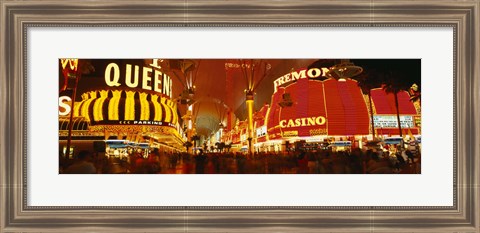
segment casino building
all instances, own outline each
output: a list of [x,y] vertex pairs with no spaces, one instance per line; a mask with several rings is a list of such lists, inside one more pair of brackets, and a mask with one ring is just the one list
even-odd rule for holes
[[[143,66],[143,64],[119,64],[112,62],[103,67],[99,67],[104,75],[95,78],[95,86],[80,93],[72,108],[70,98],[60,92],[60,112],[59,125],[60,147],[65,155],[68,134],[70,114],[73,114],[72,136],[73,151],[83,149],[92,150],[92,145],[97,152],[104,152],[108,155],[125,156],[133,150],[143,153],[147,153],[153,148],[157,148],[161,151],[175,152],[183,150],[183,144],[185,140],[185,135],[182,129],[176,103],[171,98],[171,79],[152,66]],[[123,67],[125,72],[120,72]],[[87,78],[83,78],[85,83]]]
[[[339,79],[320,77],[313,72],[305,69],[290,73],[291,77],[297,77],[286,82],[282,80],[282,85],[278,85],[278,80],[274,82],[275,88],[270,104],[263,105],[254,115],[256,135],[254,139],[255,151],[283,151],[297,147],[311,147],[319,150],[324,142],[335,147],[361,147],[364,142],[373,139],[371,133],[371,120],[370,112],[373,113],[374,126],[376,138],[385,138],[399,135],[396,112],[395,102],[393,94],[388,94],[381,88],[371,89],[372,109],[369,109],[369,97],[364,94],[356,81],[352,79]],[[405,90],[397,94],[402,132],[403,136],[410,138],[420,134],[421,127],[420,120],[420,108],[418,104],[410,101],[410,96]],[[239,124],[239,128],[226,136],[224,140],[237,144],[246,145],[245,141],[238,140],[246,129]]]

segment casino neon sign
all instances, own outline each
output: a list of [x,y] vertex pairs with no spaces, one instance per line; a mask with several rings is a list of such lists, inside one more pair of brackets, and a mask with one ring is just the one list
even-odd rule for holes
[[325,125],[326,121],[326,118],[322,116],[318,116],[316,117],[310,117],[291,119],[285,120],[281,120],[279,123],[281,128],[300,127],[308,126]]

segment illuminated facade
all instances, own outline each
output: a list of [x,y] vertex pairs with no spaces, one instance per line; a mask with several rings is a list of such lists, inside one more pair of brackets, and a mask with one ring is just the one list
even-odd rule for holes
[[[270,103],[263,106],[259,111],[254,114],[255,128],[255,146],[257,151],[272,151],[285,150],[287,145],[299,141],[315,142],[332,141],[349,141],[354,146],[360,145],[362,141],[371,140],[371,119],[368,102],[368,97],[362,93],[357,81],[352,79],[339,79],[327,78],[321,75],[324,68],[314,72],[305,70],[290,73],[287,78],[283,76],[274,82],[274,91]],[[371,90],[374,125],[377,136],[382,138],[392,136],[399,135],[393,94],[387,94],[381,87]],[[413,135],[419,135],[421,131],[420,114],[406,91],[398,92],[399,109],[403,136],[413,137]],[[241,137],[241,132],[246,130],[239,123],[240,128],[229,133],[232,144],[243,145],[244,143]]]
[[[61,93],[59,101],[60,129],[59,127],[60,147],[67,134],[68,119],[72,113],[75,130],[71,133],[79,145],[83,139],[92,141],[115,140],[122,140],[125,144],[146,145],[150,147],[159,147],[164,146],[169,148],[173,151],[182,151],[185,136],[182,129],[176,102],[171,100],[172,92],[172,84],[170,78],[155,66],[151,64],[147,65],[141,64],[130,64],[110,62],[102,70],[103,76],[94,78],[96,82],[94,88],[80,93],[72,108],[72,102],[71,98]],[[84,77],[83,82],[93,81]],[[62,65],[69,64],[62,61]]]

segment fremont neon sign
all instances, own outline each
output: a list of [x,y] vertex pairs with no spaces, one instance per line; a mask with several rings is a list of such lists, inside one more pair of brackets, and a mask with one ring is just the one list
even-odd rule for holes
[[294,71],[290,73],[286,74],[279,78],[275,80],[274,81],[274,92],[276,92],[279,86],[305,78],[312,78],[325,77],[327,72],[329,71],[329,69],[324,67],[320,68],[317,68],[305,69],[298,71]]
[[324,125],[326,122],[326,118],[322,116],[317,116],[319,117],[314,117],[298,118],[294,119],[282,120],[279,122],[281,128],[300,127],[307,126]]

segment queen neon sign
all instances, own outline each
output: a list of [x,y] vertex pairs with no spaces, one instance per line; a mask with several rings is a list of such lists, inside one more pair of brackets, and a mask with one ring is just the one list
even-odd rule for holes
[[153,69],[159,66],[147,67],[141,67],[137,65],[127,64],[122,71],[118,64],[114,63],[107,64],[105,71],[105,82],[108,86],[113,87],[118,87],[124,85],[131,88],[141,88],[145,90],[149,90],[157,92],[163,94],[172,98],[172,81],[170,77],[166,74],[157,69]]

